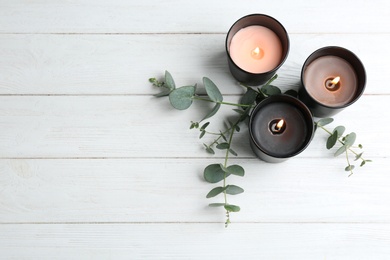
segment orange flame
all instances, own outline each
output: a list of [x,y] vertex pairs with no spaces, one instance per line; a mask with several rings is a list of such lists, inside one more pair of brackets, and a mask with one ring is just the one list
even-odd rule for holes
[[340,80],[340,77],[338,76],[334,78],[331,82],[332,85],[336,85]]
[[283,127],[284,123],[284,120],[282,119],[277,123],[276,128],[278,130],[279,130]]

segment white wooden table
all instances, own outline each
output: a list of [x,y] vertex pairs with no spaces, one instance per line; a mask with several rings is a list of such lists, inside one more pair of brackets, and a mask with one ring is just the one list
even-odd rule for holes
[[[109,1],[53,1],[1,0],[0,8],[0,259],[390,259],[390,212],[389,131],[390,5],[389,1],[257,1]],[[237,19],[251,13],[263,13],[275,17],[287,28],[291,43],[290,53],[275,84],[285,90],[296,87],[304,60],[314,51],[322,46],[337,45],[350,49],[364,62],[368,78],[366,91],[359,101],[336,116],[334,126],[344,124],[349,131],[355,131],[367,157],[375,162],[357,170],[349,179],[345,168],[345,157],[333,158],[333,152],[325,149],[326,133],[318,132],[307,150],[298,156],[280,164],[268,164],[257,159],[250,150],[247,129],[242,129],[234,146],[239,155],[231,161],[243,166],[247,172],[244,178],[232,177],[231,181],[245,189],[245,193],[229,199],[241,206],[241,212],[231,214],[232,225],[224,229],[224,211],[220,208],[209,208],[205,195],[213,186],[202,179],[203,168],[208,164],[223,162],[223,152],[210,157],[205,153],[197,132],[188,129],[191,120],[199,120],[205,109],[199,104],[184,112],[172,109],[166,99],[156,99],[151,95],[157,92],[148,82],[149,77],[161,77],[169,69],[179,86],[201,82],[203,76],[208,76],[219,86],[227,100],[237,101],[243,92],[228,71],[224,46],[227,31]],[[212,121],[216,131],[224,118],[232,113],[228,106]]]

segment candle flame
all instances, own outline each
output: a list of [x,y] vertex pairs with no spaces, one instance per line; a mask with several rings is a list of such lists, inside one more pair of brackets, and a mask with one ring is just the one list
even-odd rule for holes
[[260,47],[257,47],[251,51],[251,54],[252,58],[257,59],[255,60],[259,60],[262,59],[264,54],[262,50],[261,51]]
[[253,50],[252,54],[253,52],[253,55],[257,55],[255,56],[259,55],[260,51],[260,49],[261,48],[257,47]]
[[276,126],[276,129],[279,130],[283,127],[284,123],[284,120],[283,119],[279,120],[279,121]]
[[340,77],[338,76],[334,78],[331,82],[332,85],[336,85],[340,80]]

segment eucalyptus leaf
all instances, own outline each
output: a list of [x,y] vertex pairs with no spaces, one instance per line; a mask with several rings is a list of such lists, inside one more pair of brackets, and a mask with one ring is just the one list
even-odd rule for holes
[[278,76],[276,73],[274,76],[265,83],[265,85],[269,85],[275,80],[279,77]]
[[212,207],[220,207],[225,206],[225,203],[210,203],[209,206]]
[[214,197],[223,192],[227,189],[227,187],[223,188],[225,187],[215,187],[217,188],[213,188],[206,196],[206,198],[210,198]]
[[216,103],[212,110],[200,121],[202,121],[209,118],[213,116],[217,113],[221,106],[221,104],[220,103]]
[[364,166],[366,163],[366,161],[362,161],[362,164],[361,162],[360,167]]
[[353,165],[348,165],[345,169],[345,171],[351,171],[356,167]]
[[165,71],[165,84],[170,91],[171,89],[171,91],[175,89],[176,88],[175,83],[172,76],[171,75],[168,71]]
[[334,131],[332,135],[331,134],[327,140],[326,147],[327,149],[331,149],[336,143],[338,139],[338,131],[336,131],[338,130]]
[[343,126],[338,126],[333,130],[333,134],[336,130],[338,133],[338,138],[341,137],[344,133],[346,128]]
[[167,88],[164,89],[164,90],[159,93],[153,95],[153,96],[158,97],[168,96],[171,92],[171,90]]
[[232,155],[237,156],[239,155],[234,151],[234,150],[230,148],[229,151]]
[[194,96],[196,87],[194,86],[185,86],[175,89],[169,94],[169,98],[171,105],[175,108],[179,110],[184,110],[190,107],[193,101],[192,97]]
[[204,76],[203,81],[207,94],[212,101],[219,102],[223,101],[223,97],[217,86],[208,78]]
[[272,85],[264,85],[261,89],[261,90],[265,95],[269,96],[281,94],[281,90],[277,87]]
[[210,153],[211,154],[215,154],[215,152],[211,147],[206,145],[207,144],[202,144],[205,146],[206,150],[206,152]]
[[228,204],[230,205],[224,205],[224,208],[229,212],[238,212],[240,211],[240,207],[239,206]]
[[345,136],[345,144],[347,147],[351,147],[354,143],[356,139],[356,134],[353,132],[351,132],[351,133]]
[[205,130],[210,123],[211,122],[206,122],[206,123],[202,125],[200,129],[201,131]]
[[355,161],[356,161],[360,159],[363,154],[363,152],[361,153],[357,155],[356,154]]
[[226,188],[226,193],[230,195],[236,195],[244,192],[244,188],[243,190],[241,187],[234,185],[227,185]]
[[324,118],[322,119],[321,119],[315,123],[319,126],[324,126],[333,122],[335,120],[332,118]]
[[226,143],[219,143],[216,147],[216,148],[221,150],[228,149],[229,148],[229,144],[225,142]]
[[199,136],[199,139],[203,138],[204,134],[205,136],[206,131],[204,130],[202,130]]
[[220,165],[221,164],[209,164],[204,170],[204,178],[207,182],[212,183],[216,183],[224,179],[225,175],[227,176],[225,177],[229,176],[229,173],[225,173],[222,169]]
[[244,110],[240,109],[234,109],[232,110],[238,113],[238,114],[242,115],[246,112]]
[[241,177],[244,176],[245,172],[245,170],[239,165],[231,165],[227,167],[227,172],[234,175],[241,176]]
[[340,155],[345,152],[346,152],[347,147],[344,145],[338,149],[335,153],[334,156],[336,157]]
[[284,94],[292,96],[296,98],[298,97],[298,92],[294,90],[291,89],[286,91],[285,90]]
[[257,94],[258,93],[251,88],[248,88],[246,92],[242,97],[240,103],[246,105],[252,105],[256,100]]

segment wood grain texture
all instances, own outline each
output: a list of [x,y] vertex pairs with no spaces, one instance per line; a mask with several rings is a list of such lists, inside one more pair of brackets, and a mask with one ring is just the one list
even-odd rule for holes
[[[387,137],[390,127],[387,112],[389,108],[388,68],[390,64],[389,37],[390,1],[384,0],[374,1],[263,1],[168,1],[154,0],[136,1],[114,0],[51,1],[3,0],[0,6],[0,259],[327,259],[388,259],[390,254],[390,214],[389,141]],[[222,209],[207,207],[208,202],[220,202],[219,198],[206,199],[205,195],[213,186],[202,179],[203,168],[208,164],[222,162],[223,154],[207,155],[197,133],[188,129],[191,120],[199,120],[211,104],[196,103],[189,111],[178,111],[171,108],[167,100],[152,98],[155,91],[147,81],[149,77],[161,77],[166,69],[175,77],[178,86],[199,83],[203,76],[209,76],[219,86],[227,101],[237,102],[243,91],[228,72],[224,43],[226,33],[235,20],[245,15],[258,12],[268,14],[278,19],[289,32],[291,42],[289,58],[278,72],[280,78],[274,83],[284,89],[297,88],[303,62],[316,49],[329,45],[337,45],[350,49],[364,62],[368,78],[366,91],[359,101],[336,116],[331,128],[343,123],[351,131],[357,132],[358,142],[364,144],[365,155],[375,162],[359,169],[349,179],[345,170],[345,157],[333,158],[333,152],[324,149],[326,134],[318,131],[309,148],[298,156],[280,164],[268,164],[255,158],[249,147],[247,130],[243,127],[233,146],[239,155],[228,162],[242,164],[247,172],[245,178],[230,176],[227,182],[241,186],[246,190],[241,196],[229,196],[229,202],[241,205],[241,212],[231,215],[232,225],[224,230],[225,213]],[[231,107],[224,107],[209,128],[217,131],[223,123],[221,119],[232,115]]]
[[303,0],[295,1],[281,0],[270,2],[265,0],[253,2],[249,0],[228,2],[224,1],[181,1],[145,0],[141,3],[136,1],[117,0],[108,2],[103,0],[63,1],[59,0],[51,1],[37,1],[19,0],[15,1],[2,1],[0,7],[0,32],[5,33],[157,33],[195,33],[226,32],[235,21],[245,15],[253,13],[262,13],[270,15],[279,20],[290,32],[299,33],[322,33],[326,32],[347,33],[389,33],[388,21],[380,19],[389,16],[390,4],[387,0],[378,0],[372,3],[363,0],[347,1],[330,0],[325,2],[321,1],[314,1],[309,4]]
[[[62,35],[8,34],[0,36],[0,94],[63,94],[107,94],[127,95],[136,94],[150,94],[154,92],[147,81],[150,77],[162,77],[165,70],[169,70],[179,86],[198,83],[202,92],[202,77],[206,76],[214,80],[224,94],[241,94],[242,90],[231,75],[228,69],[224,43],[226,34],[139,35]],[[288,59],[278,72],[279,78],[275,83],[283,89],[298,89],[302,66],[307,57],[318,48],[331,45],[337,45],[352,50],[364,63],[367,73],[366,94],[390,94],[390,90],[382,80],[390,64],[389,54],[387,44],[390,40],[390,34],[290,34],[291,45]],[[371,44],[375,41],[375,47]]]
[[214,223],[206,224],[173,223],[171,224],[140,224],[132,225],[120,224],[60,225],[0,225],[0,242],[2,246],[2,257],[9,259],[29,259],[33,256],[40,259],[67,259],[75,257],[81,259],[230,259],[316,259],[364,260],[368,259],[387,260],[390,253],[390,226],[386,224],[241,224],[233,225],[226,230]]
[[[223,202],[222,196],[210,199],[204,198],[209,191],[222,183],[210,184],[203,181],[203,169],[210,163],[221,163],[223,159],[176,159],[172,158],[154,159],[56,159],[52,160],[24,159],[0,160],[0,169],[2,173],[0,177],[0,223],[14,223],[111,222],[142,223],[167,222],[215,222],[217,226],[223,226],[224,218],[224,210],[220,208],[209,208],[208,203]],[[246,169],[246,176],[242,178],[234,176],[228,177],[228,183],[241,186],[246,190],[242,195],[228,196],[230,203],[241,205],[241,212],[232,214],[233,225],[240,222],[325,223],[349,222],[356,223],[390,222],[390,198],[388,189],[390,182],[387,171],[383,170],[388,166],[388,159],[376,158],[374,163],[355,170],[355,175],[348,178],[348,173],[343,171],[345,160],[295,158],[281,164],[269,164],[256,159],[232,159],[229,164],[239,163]]]
[[[198,140],[199,132],[195,130],[189,130],[190,121],[200,120],[212,107],[210,103],[198,102],[187,111],[180,111],[173,109],[166,98],[159,99],[149,96],[5,96],[0,98],[0,134],[0,158],[23,158],[36,157],[40,158],[93,157],[182,157],[201,158],[208,155],[204,152],[203,142],[212,141],[214,137],[210,136],[202,140]],[[377,127],[383,116],[380,111],[389,109],[388,96],[383,96],[370,95],[362,97],[358,102],[336,116],[336,122],[330,126],[335,127],[342,122],[351,131],[355,131],[358,135],[358,142],[368,144],[365,150],[368,157],[381,157],[389,155],[389,151],[382,148],[384,144],[383,137],[388,132],[388,127]],[[303,157],[331,157],[333,153],[327,151],[324,147],[327,135],[319,130],[309,148],[299,155]],[[240,156],[248,157],[254,157],[249,145],[249,138],[244,126],[242,131],[236,135],[234,146]],[[224,106],[208,129],[217,133],[223,127],[223,118],[236,115],[231,106]],[[227,101],[238,101],[236,97],[226,97]],[[369,110],[371,116],[362,117]]]

